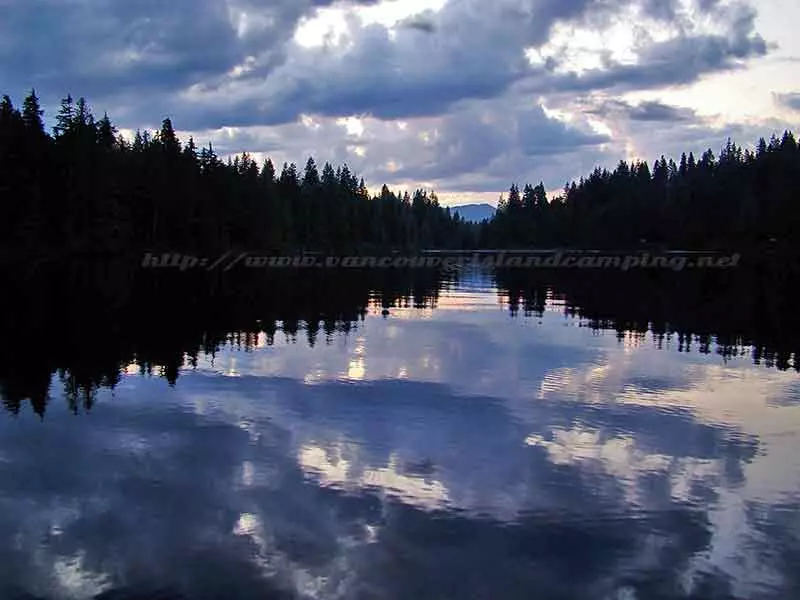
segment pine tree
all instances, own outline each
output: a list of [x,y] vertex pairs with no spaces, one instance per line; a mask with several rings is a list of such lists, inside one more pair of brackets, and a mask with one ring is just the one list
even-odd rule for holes
[[75,107],[72,97],[68,94],[61,102],[61,106],[56,118],[56,125],[53,129],[54,135],[57,137],[63,136],[72,130],[75,117]]
[[37,134],[44,134],[44,125],[43,118],[44,112],[40,107],[39,99],[33,89],[32,89],[29,95],[24,99],[23,104],[22,117],[26,127],[31,131]]
[[198,158],[197,147],[192,136],[191,135],[189,139],[183,150],[183,155],[186,157],[187,161],[191,161],[192,164],[196,163]]
[[164,150],[165,154],[172,156],[178,156],[181,152],[181,146],[173,127],[171,120],[169,118],[165,118],[162,122],[162,127],[158,134],[158,139]]
[[84,97],[80,97],[75,105],[73,124],[80,132],[86,129],[94,126],[94,117],[88,104]]
[[314,159],[309,157],[306,164],[302,183],[302,187],[306,190],[314,190],[319,186],[320,182],[319,174]]
[[103,149],[110,150],[115,146],[117,130],[112,124],[106,112],[102,119],[97,124],[97,139],[98,143]]

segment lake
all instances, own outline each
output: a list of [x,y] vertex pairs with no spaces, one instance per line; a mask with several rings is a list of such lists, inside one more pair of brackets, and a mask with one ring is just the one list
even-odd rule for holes
[[707,280],[675,283],[620,274],[600,280],[468,271],[453,274],[355,275],[322,282],[304,274],[251,293],[242,286],[179,294],[168,276],[147,290],[112,272],[113,283],[93,284],[94,275],[70,283],[19,284],[7,294],[11,304],[1,321],[0,382],[6,410],[0,417],[0,598],[23,599],[158,598],[529,599],[788,598],[800,595],[800,379],[797,369],[797,318],[779,284],[728,277],[709,290]]

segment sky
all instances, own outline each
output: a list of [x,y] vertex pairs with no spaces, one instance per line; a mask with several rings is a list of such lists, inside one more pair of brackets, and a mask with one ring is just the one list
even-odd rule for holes
[[0,91],[19,101],[34,86],[51,123],[63,95],[85,96],[98,116],[106,111],[125,136],[140,128],[156,129],[169,116],[183,140],[191,135],[200,146],[212,142],[219,155],[247,152],[259,159],[295,162],[302,168],[310,154],[319,162],[346,163],[375,190],[385,183],[394,189],[434,188],[442,203],[493,202],[513,183],[543,183],[550,192],[600,166],[613,167],[618,161],[678,157],[682,151],[719,150],[729,136],[742,145],[797,127],[800,116],[800,40],[793,30],[800,21],[800,4],[794,0],[397,0],[170,0],[0,0]]

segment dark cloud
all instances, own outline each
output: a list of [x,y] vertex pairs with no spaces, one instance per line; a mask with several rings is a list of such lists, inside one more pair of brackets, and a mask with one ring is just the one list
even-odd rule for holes
[[677,17],[681,9],[681,4],[680,0],[641,0],[642,13],[655,19],[666,22],[674,21]]
[[695,119],[695,114],[693,110],[685,108],[671,106],[655,101],[643,102],[636,106],[631,108],[629,116],[633,121],[649,121],[690,122]]
[[407,28],[419,31],[425,33],[434,33],[437,29],[434,13],[428,11],[405,19],[398,23],[398,27],[403,28]]
[[[267,71],[284,61],[286,46],[301,18],[318,8],[330,5],[335,0],[232,0],[228,2],[185,0],[162,2],[158,0],[133,0],[126,2],[111,0],[31,0],[24,2],[3,2],[3,18],[0,22],[0,47],[3,51],[0,75],[5,84],[20,90],[36,85],[43,93],[60,95],[69,90],[89,97],[100,98],[122,94],[173,93],[190,85],[222,76],[252,55]],[[353,4],[374,4],[376,0],[360,0]]]
[[635,105],[621,100],[610,100],[602,102],[599,106],[589,109],[588,112],[601,116],[608,116],[623,117],[635,121],[676,122],[691,123],[699,120],[694,111],[687,108],[673,106],[656,101],[645,101]]
[[551,155],[578,149],[585,146],[595,146],[611,141],[607,135],[586,132],[570,126],[553,118],[548,118],[541,106],[522,112],[518,118],[518,131],[520,146],[525,154],[530,156]]
[[695,0],[696,6],[703,12],[710,12],[715,9],[721,4],[721,0]]
[[47,94],[63,94],[69,90],[91,97],[120,92],[131,94],[158,90],[168,92],[198,80],[224,72],[243,59],[244,50],[238,42],[235,30],[222,3],[186,0],[164,3],[148,0],[129,2],[114,2],[110,0],[89,0],[85,2],[64,2],[53,0],[33,0],[4,6],[0,32],[4,51],[0,74],[6,84],[18,88],[36,86]]
[[767,44],[760,35],[739,35],[732,38],[720,35],[699,35],[691,37],[684,36],[653,44],[641,53],[639,62],[633,65],[621,64],[610,65],[606,68],[592,70],[580,75],[568,75],[554,80],[543,79],[534,84],[537,89],[552,89],[553,85],[562,90],[572,89],[584,91],[603,90],[625,91],[651,89],[672,85],[693,83],[705,74],[742,68],[746,59],[764,56],[767,52]]
[[800,92],[793,92],[789,93],[782,93],[774,94],[774,98],[779,105],[792,110],[800,111]]

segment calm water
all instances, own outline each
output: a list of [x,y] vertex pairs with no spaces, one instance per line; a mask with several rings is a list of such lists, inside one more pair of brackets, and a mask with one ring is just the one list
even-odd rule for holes
[[677,338],[658,344],[653,336],[590,328],[551,297],[543,299],[545,312],[514,316],[490,277],[476,272],[442,291],[434,308],[393,307],[385,318],[375,303],[352,329],[322,332],[312,347],[304,334],[256,334],[245,345],[231,344],[182,368],[176,384],[129,366],[115,387],[98,389],[91,410],[69,408],[61,379],[54,374],[44,420],[24,402],[18,414],[0,414],[0,598],[344,598],[348,599],[575,598],[610,599],[692,598],[792,598],[800,592],[800,374],[753,363],[752,357],[679,351]]

